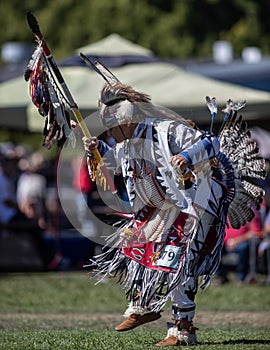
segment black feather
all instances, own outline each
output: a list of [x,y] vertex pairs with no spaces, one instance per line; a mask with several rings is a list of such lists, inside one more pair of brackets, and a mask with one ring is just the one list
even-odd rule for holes
[[251,138],[251,134],[246,123],[241,116],[237,117],[237,111],[235,111],[230,113],[227,121],[221,131],[219,137],[221,152],[230,160],[234,170],[235,176],[235,195],[228,209],[228,217],[233,228],[238,229],[254,217],[254,209],[259,210],[264,192],[261,188],[252,183],[252,179],[265,179],[265,160],[260,156],[258,148],[256,144]]

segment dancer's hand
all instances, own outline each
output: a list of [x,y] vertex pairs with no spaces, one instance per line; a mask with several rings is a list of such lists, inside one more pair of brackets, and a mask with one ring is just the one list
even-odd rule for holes
[[184,157],[177,155],[175,155],[170,158],[170,162],[173,167],[174,168],[179,170],[183,172],[187,169],[189,165],[187,161]]
[[82,139],[84,146],[84,148],[87,152],[92,153],[98,148],[99,142],[97,138],[98,137],[92,136],[94,137],[86,138],[88,137],[83,137]]

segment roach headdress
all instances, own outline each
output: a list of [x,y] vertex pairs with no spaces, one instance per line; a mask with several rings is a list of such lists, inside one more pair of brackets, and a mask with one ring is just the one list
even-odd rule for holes
[[108,128],[127,122],[127,121],[138,122],[135,103],[150,103],[151,99],[148,95],[139,92],[135,90],[130,86],[124,84],[106,67],[98,61],[93,62],[86,57],[83,53],[79,53],[84,62],[98,73],[106,82],[101,92],[99,102],[100,118],[103,125]]

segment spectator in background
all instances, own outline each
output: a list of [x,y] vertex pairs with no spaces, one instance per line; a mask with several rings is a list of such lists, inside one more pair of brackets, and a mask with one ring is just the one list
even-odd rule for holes
[[91,198],[92,192],[96,190],[96,186],[94,182],[92,182],[89,176],[86,160],[84,158],[81,162],[81,159],[74,159],[72,163],[72,167],[74,172],[73,186],[76,191],[76,199],[78,218],[79,223],[82,229],[83,228],[91,226],[89,221],[88,208],[91,204]]
[[259,268],[260,272],[266,274],[266,284],[270,286],[270,210],[269,210],[266,216],[264,223],[264,237],[262,241],[260,243],[258,249],[259,264]]
[[17,160],[15,157],[1,154],[1,159],[0,182],[0,221],[2,225],[6,225],[14,217],[17,212],[16,192],[15,190],[17,175]]
[[268,235],[270,234],[270,209],[267,214],[264,222],[264,226],[265,234]]
[[11,231],[19,235],[22,232],[27,232],[31,234],[31,238],[43,263],[45,271],[61,269],[62,257],[60,253],[55,253],[45,242],[42,235],[42,231],[37,222],[34,218],[29,218],[19,209],[16,196],[16,186],[18,175],[18,158],[15,152],[9,152],[5,154],[1,154],[0,186],[0,227],[8,232]]
[[76,192],[76,204],[78,219],[79,224],[81,233],[90,240],[91,244],[89,244],[89,258],[92,258],[97,252],[101,253],[101,246],[96,243],[97,233],[96,221],[93,220],[89,214],[89,210],[94,206],[99,204],[99,198],[93,198],[97,192],[96,186],[95,182],[91,181],[88,171],[87,163],[84,157],[83,160],[79,159],[74,159],[72,162],[72,166],[74,174],[73,181],[73,187]]
[[[237,255],[236,270],[236,279],[240,282],[252,282],[251,280],[247,280],[250,270],[250,244],[252,239],[256,238],[261,239],[263,236],[263,222],[259,211],[254,211],[255,216],[251,222],[247,222],[245,226],[240,227],[240,229],[233,229],[229,222],[226,232],[224,242],[225,243],[223,253],[223,257],[230,253],[234,253]],[[220,283],[224,283],[228,282],[227,269],[224,263],[221,262],[217,275]]]
[[19,177],[17,187],[17,199],[19,208],[27,217],[36,221],[41,229],[46,229],[47,227],[46,221],[47,217],[46,202],[46,180],[45,176],[41,174],[42,167],[45,161],[44,155],[40,152],[35,152],[28,157],[20,160],[19,166],[23,173]]

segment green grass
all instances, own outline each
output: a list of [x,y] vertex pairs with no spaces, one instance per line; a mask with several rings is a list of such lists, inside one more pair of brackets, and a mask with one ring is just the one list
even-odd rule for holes
[[[119,312],[125,306],[123,290],[113,283],[100,283],[95,286],[95,281],[90,281],[87,273],[43,273],[39,274],[9,274],[0,276],[0,288],[1,292],[0,305],[1,312],[25,312],[32,313],[40,312],[44,313],[59,312],[85,312],[89,313],[100,312]],[[113,302],[110,306],[109,299],[112,298]]]
[[[96,281],[90,280],[88,273],[74,272],[72,273],[8,274],[0,274],[0,308],[1,312],[22,312],[33,313],[40,312],[45,313],[56,312],[85,312],[89,313],[104,312],[116,313],[122,312],[126,305],[123,288],[117,284],[114,279],[94,285]],[[241,286],[231,283],[219,286],[214,285],[214,283],[204,291],[199,290],[197,297],[197,304],[200,310],[247,311],[261,311],[270,310],[270,297],[269,288],[261,284]]]
[[[77,349],[100,350],[122,349],[127,350],[146,350],[159,349],[154,344],[158,341],[164,338],[164,332],[158,331],[151,331],[144,326],[139,330],[130,331],[126,334],[115,334],[108,330],[100,332],[84,329],[75,329],[70,331],[64,330],[47,331],[43,330],[34,333],[30,331],[26,331],[18,333],[14,332],[1,332],[1,342],[0,349],[4,349],[21,350],[25,349],[50,350],[54,349],[65,350]],[[205,349],[226,350],[236,349],[240,350],[244,349],[248,350],[269,349],[270,341],[265,329],[251,331],[247,336],[245,328],[240,327],[233,331],[225,328],[217,330],[215,328],[209,329],[205,329],[204,333],[200,334],[200,344],[195,348],[199,350]],[[194,349],[194,347],[183,347],[186,349]],[[169,347],[170,350],[175,347]]]
[[[67,349],[94,350],[115,350],[122,349],[127,350],[158,349],[154,344],[166,336],[165,322],[170,320],[170,305],[166,306],[163,317],[159,320],[150,324],[142,326],[130,332],[118,333],[113,330],[114,326],[122,320],[121,316],[126,306],[123,289],[112,280],[96,285],[91,281],[86,273],[75,272],[71,273],[11,274],[0,275],[0,350],[27,350],[32,349],[43,350],[63,350]],[[232,349],[243,350],[270,349],[270,298],[269,287],[257,284],[241,286],[231,283],[221,286],[216,286],[214,282],[205,292],[199,292],[197,296],[197,315],[194,324],[199,327],[198,338],[200,343],[195,349],[223,350]]]

